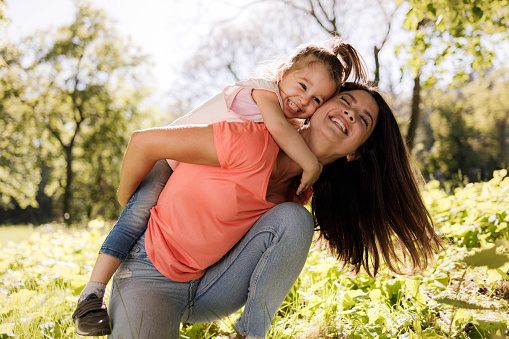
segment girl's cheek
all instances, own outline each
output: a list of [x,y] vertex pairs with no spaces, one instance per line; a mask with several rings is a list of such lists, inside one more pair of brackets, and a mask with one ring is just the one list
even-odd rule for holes
[[320,106],[320,105],[316,103],[316,104],[313,105],[310,110],[308,114],[310,115],[308,117],[312,116]]

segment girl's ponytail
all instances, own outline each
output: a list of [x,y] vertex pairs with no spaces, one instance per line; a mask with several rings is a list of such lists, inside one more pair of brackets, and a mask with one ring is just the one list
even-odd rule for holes
[[[274,80],[278,83],[286,73],[308,66],[313,63],[320,62],[324,64],[328,71],[332,80],[337,84],[337,91],[335,94],[339,93],[340,88],[348,81],[359,83],[366,84],[368,80],[368,75],[367,68],[363,59],[359,52],[350,44],[343,41],[337,36],[329,40],[329,48],[312,44],[300,45],[289,58],[280,66],[278,74]],[[352,80],[348,79],[352,76]]]
[[[334,37],[329,40],[329,47],[332,53],[338,57],[342,64],[343,68],[343,83],[347,81],[355,82],[360,83],[368,83],[368,74],[366,65],[362,57],[354,47],[350,44],[345,42],[338,37]],[[353,78],[349,80],[350,75],[353,75]]]

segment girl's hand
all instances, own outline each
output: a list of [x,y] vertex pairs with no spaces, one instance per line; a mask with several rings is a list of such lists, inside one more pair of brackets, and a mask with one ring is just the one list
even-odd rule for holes
[[316,161],[316,163],[311,166],[309,167],[311,168],[304,169],[299,187],[298,188],[296,194],[299,195],[309,189],[316,182],[320,175],[323,168],[323,166],[320,162]]

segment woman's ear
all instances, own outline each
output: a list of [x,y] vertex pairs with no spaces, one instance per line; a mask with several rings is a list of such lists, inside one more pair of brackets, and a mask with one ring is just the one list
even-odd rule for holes
[[350,153],[352,154],[347,155],[347,161],[352,161],[356,160],[361,156],[356,152],[354,153]]

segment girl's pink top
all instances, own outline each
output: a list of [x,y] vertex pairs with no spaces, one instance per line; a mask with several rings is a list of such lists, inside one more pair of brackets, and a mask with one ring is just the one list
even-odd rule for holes
[[[257,105],[251,97],[252,89],[263,89],[276,93],[281,107],[282,101],[277,84],[268,80],[257,78],[253,78],[248,80],[239,82],[234,85],[226,87],[222,92],[210,98],[193,110],[187,114],[174,121],[170,126],[197,125],[210,125],[221,121],[238,122],[244,122],[248,121],[259,122],[263,122],[263,118]],[[168,159],[169,164],[173,170],[178,166],[178,162]]]
[[176,281],[187,281],[201,277],[207,268],[226,254],[242,237],[263,213],[276,205],[265,200],[268,183],[279,149],[264,124],[251,122],[237,123],[221,122],[213,126],[215,147],[221,167],[215,167],[180,163],[163,190],[156,206],[151,209],[151,216],[146,234],[147,252],[155,267],[165,276]]

